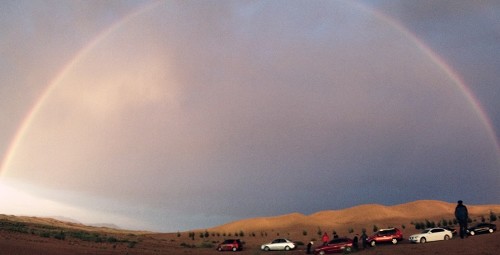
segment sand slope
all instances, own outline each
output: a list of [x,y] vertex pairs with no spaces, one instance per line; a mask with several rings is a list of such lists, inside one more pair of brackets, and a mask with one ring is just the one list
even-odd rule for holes
[[[400,226],[403,224],[409,225],[413,222],[418,222],[427,220],[437,222],[443,219],[450,220],[454,220],[454,211],[456,204],[441,201],[429,200],[421,200],[399,205],[387,206],[376,204],[370,204],[362,205],[340,210],[328,210],[319,212],[309,215],[305,215],[298,213],[294,213],[278,216],[247,219],[233,222],[209,229],[210,231],[221,232],[231,232],[242,231],[246,232],[259,231],[282,230],[293,231],[291,230],[303,231],[303,229],[312,230],[319,228],[337,229],[342,230],[363,226],[368,229],[375,225],[379,227]],[[500,205],[467,205],[469,210],[470,217],[474,220],[479,221],[481,216],[488,218],[491,211],[495,213],[500,213]]]

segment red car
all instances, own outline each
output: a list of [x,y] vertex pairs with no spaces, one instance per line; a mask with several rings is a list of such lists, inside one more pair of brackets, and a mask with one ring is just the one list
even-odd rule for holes
[[322,255],[332,253],[339,253],[341,252],[348,253],[352,251],[353,241],[352,239],[346,238],[335,238],[337,239],[333,239],[326,244],[319,247],[314,250],[314,254],[318,255]]
[[399,229],[395,228],[391,228],[387,229],[381,229],[367,239],[367,241],[372,247],[379,243],[388,243],[397,244],[398,242],[403,240],[403,235],[401,231]]
[[241,241],[238,239],[227,239],[218,245],[217,248],[218,251],[241,251],[243,247]]

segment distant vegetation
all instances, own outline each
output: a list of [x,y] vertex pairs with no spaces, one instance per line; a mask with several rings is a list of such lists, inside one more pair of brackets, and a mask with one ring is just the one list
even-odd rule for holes
[[[458,224],[457,220],[455,219],[442,219],[436,223],[435,221],[431,221],[427,219],[423,221],[416,222],[412,221],[411,224],[414,225],[417,230],[435,227],[440,227],[457,226]],[[488,221],[488,219],[491,224],[491,222],[495,222],[498,218],[498,216],[492,211],[491,210],[489,216],[482,215],[477,217],[478,218],[470,218],[468,219],[468,223],[478,222],[479,221],[483,223]]]
[[[89,242],[102,243],[127,243],[129,248],[133,248],[137,242],[137,240],[121,239],[117,238],[117,237],[95,232],[80,230],[65,228],[42,224],[27,223],[21,222],[12,221],[7,219],[0,219],[0,230],[35,235],[45,238],[52,238],[60,240],[64,240],[71,238]],[[134,237],[134,235],[129,235],[129,237]]]

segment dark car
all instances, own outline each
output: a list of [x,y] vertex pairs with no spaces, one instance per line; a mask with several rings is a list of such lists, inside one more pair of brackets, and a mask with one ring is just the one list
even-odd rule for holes
[[495,224],[487,223],[480,223],[475,226],[470,228],[469,227],[467,231],[469,235],[473,236],[477,234],[490,233],[494,233],[492,232],[496,231],[496,226]]
[[457,235],[457,231],[456,229],[449,226],[444,226],[441,228],[451,231],[453,236],[456,236]]
[[348,253],[352,251],[353,241],[352,239],[348,238],[335,238],[330,241],[325,245],[320,246],[314,250],[314,254],[319,255],[327,254],[332,253],[337,253],[341,252]]
[[373,235],[367,238],[367,241],[372,247],[379,243],[388,243],[397,244],[398,242],[403,240],[403,235],[401,231],[397,228],[390,228],[388,229],[381,229],[378,231]]
[[243,248],[242,244],[240,240],[241,239],[227,239],[218,245],[217,248],[218,251],[241,251]]

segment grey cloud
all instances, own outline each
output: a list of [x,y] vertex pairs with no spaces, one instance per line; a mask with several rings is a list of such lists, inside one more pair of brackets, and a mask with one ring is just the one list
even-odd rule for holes
[[[70,70],[45,103],[20,145],[7,176],[53,190],[72,190],[75,195],[59,196],[47,191],[47,195],[68,203],[96,209],[104,206],[101,197],[117,202],[105,210],[138,217],[148,223],[169,215],[173,221],[162,222],[159,229],[206,227],[240,218],[295,212],[310,213],[320,210],[341,208],[363,203],[393,204],[418,199],[456,200],[456,196],[479,203],[494,203],[495,185],[499,180],[497,151],[486,128],[458,88],[439,65],[433,62],[403,32],[348,2],[315,2],[307,7],[296,1],[284,7],[280,2],[246,2],[240,5],[233,2],[167,2],[130,20],[105,38]],[[484,190],[466,192],[458,183],[485,186]],[[234,199],[246,202],[234,205]],[[146,86],[149,93],[141,94]]]

